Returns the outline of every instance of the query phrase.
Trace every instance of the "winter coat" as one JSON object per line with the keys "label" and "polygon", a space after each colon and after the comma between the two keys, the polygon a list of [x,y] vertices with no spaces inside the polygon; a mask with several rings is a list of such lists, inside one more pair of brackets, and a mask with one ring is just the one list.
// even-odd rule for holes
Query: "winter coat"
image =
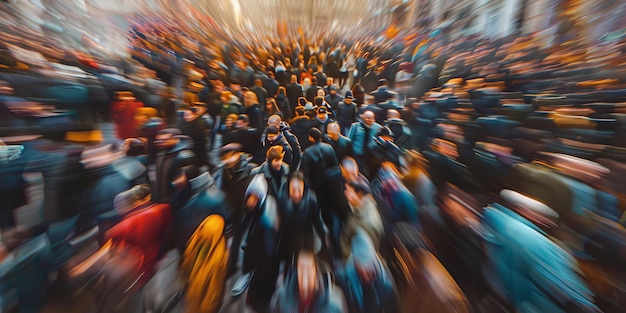
{"label": "winter coat", "polygon": [[[366,126],[364,123],[359,121],[352,124],[348,133],[348,138],[352,141],[354,153],[359,156],[363,156],[366,150],[368,145],[373,141],[378,131],[382,126],[379,124],[375,123],[370,127]],[[365,128],[369,128],[370,131],[368,136],[366,139],[366,135]]]}
{"label": "winter coat", "polygon": [[340,134],[337,142],[329,138],[327,134],[324,137],[324,142],[329,144],[332,146],[338,161],[341,162],[345,157],[349,156],[353,156],[353,150],[352,141],[348,138]]}
{"label": "winter coat", "polygon": [[351,103],[350,105],[346,104],[342,101],[340,102],[336,111],[337,113],[337,121],[341,128],[342,134],[347,134],[350,127],[357,119],[357,108],[355,102]]}

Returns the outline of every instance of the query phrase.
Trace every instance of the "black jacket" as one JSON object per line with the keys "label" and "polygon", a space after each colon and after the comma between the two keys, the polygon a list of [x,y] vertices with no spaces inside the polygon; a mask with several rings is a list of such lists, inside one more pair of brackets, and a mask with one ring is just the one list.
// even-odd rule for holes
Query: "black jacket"
{"label": "black jacket", "polygon": [[232,168],[227,168],[221,167],[213,173],[215,182],[215,185],[225,192],[226,196],[225,201],[233,211],[236,218],[241,218],[243,215],[242,209],[244,204],[245,192],[252,177],[251,172],[257,165],[251,162],[252,158],[249,154],[244,153],[237,164]]}
{"label": "black jacket", "polygon": [[250,88],[250,91],[253,91],[257,96],[259,103],[260,104],[264,107],[267,99],[269,97],[269,93],[268,92],[265,88],[257,86],[255,86]]}
{"label": "black jacket", "polygon": [[303,248],[313,250],[315,238],[314,229],[317,234],[323,240],[325,229],[318,206],[317,199],[314,192],[306,187],[303,196],[300,202],[296,204],[289,198],[289,189],[287,183],[279,193],[278,209],[280,220],[280,252],[282,258],[288,259]]}
{"label": "black jacket", "polygon": [[[272,196],[277,197],[281,189],[285,188],[288,183],[289,166],[283,162],[280,170],[277,174],[272,170],[267,162],[265,162],[259,166],[255,168],[251,171],[251,176],[254,176],[258,174],[262,174],[268,182],[268,195]],[[275,175],[281,176],[276,179]]]}
{"label": "black jacket", "polygon": [[337,113],[337,120],[342,130],[343,131],[347,132],[353,122],[354,123],[357,119],[357,108],[354,102],[350,105],[346,104],[342,101],[340,102],[336,111]]}
{"label": "black jacket", "polygon": [[317,95],[317,91],[319,90],[323,90],[322,87],[316,86],[311,86],[310,88],[306,90],[305,95],[307,101],[313,103],[315,98]]}
{"label": "black jacket", "polygon": [[337,112],[339,107],[339,105],[343,100],[344,98],[338,94],[337,94],[334,96],[330,95],[325,96],[325,101],[330,105],[333,110],[333,111]]}
{"label": "black jacket", "polygon": [[285,87],[286,89],[286,95],[289,101],[290,107],[291,105],[292,111],[297,105],[298,107],[298,98],[304,96],[302,85],[295,83],[290,83]]}
{"label": "black jacket", "polygon": [[250,127],[258,129],[262,129],[264,128],[263,121],[263,117],[261,111],[259,103],[248,106],[250,107],[245,108],[244,112],[249,118],[249,123]]}
{"label": "black jacket", "polygon": [[309,129],[313,126],[314,121],[305,116],[294,117],[290,122],[291,131],[297,138],[300,145],[302,151],[303,151],[310,146],[310,142],[308,140],[308,133]]}
{"label": "black jacket", "polygon": [[334,141],[327,136],[329,135],[324,135],[324,141],[332,146],[335,152],[336,157],[339,162],[346,156],[353,156],[352,141],[347,137],[340,135],[337,141]]}
{"label": "black jacket", "polygon": [[339,164],[332,146],[326,143],[320,142],[312,145],[304,151],[301,168],[306,179],[307,177],[311,185],[314,188],[325,183],[324,179],[326,176],[326,171],[338,167]]}

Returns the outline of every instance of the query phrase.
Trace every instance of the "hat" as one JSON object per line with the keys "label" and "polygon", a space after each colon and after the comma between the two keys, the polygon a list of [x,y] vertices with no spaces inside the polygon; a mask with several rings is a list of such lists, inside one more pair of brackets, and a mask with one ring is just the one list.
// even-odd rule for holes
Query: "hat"
{"label": "hat", "polygon": [[220,148],[218,153],[220,157],[231,152],[240,152],[243,150],[243,146],[241,144],[237,143],[230,143]]}
{"label": "hat", "polygon": [[266,131],[268,135],[271,134],[279,134],[279,131],[277,127],[273,126],[270,126],[266,128]]}
{"label": "hat", "polygon": [[331,85],[329,88],[330,91],[336,91],[338,90],[336,85]]}
{"label": "hat", "polygon": [[327,111],[326,107],[322,106],[320,106],[317,111],[318,114],[325,113],[327,113]]}
{"label": "hat", "polygon": [[344,97],[346,99],[354,99],[353,96],[352,92],[349,90],[347,91],[346,92],[346,93]]}
{"label": "hat", "polygon": [[307,102],[305,106],[304,105],[304,110],[307,111],[311,111],[315,109],[312,103],[311,102]]}
{"label": "hat", "polygon": [[249,118],[247,114],[241,114],[239,115],[237,120],[240,120],[244,122],[249,122]]}

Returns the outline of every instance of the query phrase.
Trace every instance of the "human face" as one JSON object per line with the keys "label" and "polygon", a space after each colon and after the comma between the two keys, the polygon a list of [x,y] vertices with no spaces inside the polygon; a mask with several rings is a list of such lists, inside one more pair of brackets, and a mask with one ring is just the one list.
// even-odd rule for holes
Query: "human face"
{"label": "human face", "polygon": [[368,126],[372,126],[374,122],[375,121],[373,112],[369,111],[363,113],[362,118],[364,123]]}
{"label": "human face", "polygon": [[280,135],[276,134],[268,134],[267,137],[267,139],[271,142],[275,141],[278,137]]}
{"label": "human face", "polygon": [[158,149],[162,151],[163,150],[169,149],[174,146],[175,146],[178,140],[174,138],[172,134],[158,134],[155,139],[155,143]]}
{"label": "human face", "polygon": [[333,78],[327,78],[327,85],[329,85],[329,86],[333,84]]}
{"label": "human face", "polygon": [[304,182],[298,178],[294,178],[290,180],[289,187],[289,195],[293,202],[296,203],[300,203],[300,202],[303,197],[304,189]]}
{"label": "human face", "polygon": [[270,163],[271,168],[275,171],[279,171],[281,169],[283,158],[278,158],[271,160]]}
{"label": "human face", "polygon": [[334,124],[327,128],[327,134],[330,139],[334,141],[337,141],[339,137],[340,132],[339,131],[339,127]]}

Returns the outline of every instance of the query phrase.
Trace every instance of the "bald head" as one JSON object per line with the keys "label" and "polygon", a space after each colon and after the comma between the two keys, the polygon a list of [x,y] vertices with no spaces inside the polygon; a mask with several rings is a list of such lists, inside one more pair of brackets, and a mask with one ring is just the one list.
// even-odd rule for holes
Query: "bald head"
{"label": "bald head", "polygon": [[327,127],[327,133],[328,137],[334,141],[337,141],[339,137],[340,133],[340,128],[339,124],[335,122],[331,122]]}
{"label": "bald head", "polygon": [[368,126],[372,126],[375,121],[375,114],[371,111],[368,110],[361,114],[361,117],[364,123]]}
{"label": "bald head", "polygon": [[273,126],[279,128],[280,124],[280,123],[282,120],[282,119],[279,115],[275,114],[273,115],[271,115],[268,119],[268,123],[267,121],[268,126]]}
{"label": "bald head", "polygon": [[296,83],[297,81],[297,76],[295,75],[291,75],[290,82],[292,83]]}
{"label": "bald head", "polygon": [[387,118],[399,118],[401,117],[400,113],[396,110],[395,109],[391,109],[387,111]]}

